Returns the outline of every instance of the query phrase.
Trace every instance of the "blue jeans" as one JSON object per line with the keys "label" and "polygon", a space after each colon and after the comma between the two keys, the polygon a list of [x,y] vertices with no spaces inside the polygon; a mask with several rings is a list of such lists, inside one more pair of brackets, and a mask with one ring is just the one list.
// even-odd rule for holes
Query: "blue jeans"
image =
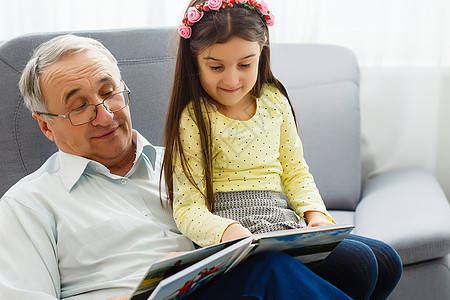
{"label": "blue jeans", "polygon": [[205,285],[195,292],[188,298],[198,300],[222,299],[226,300],[235,299],[256,299],[260,300],[265,299],[283,300],[304,299],[316,299],[314,300],[327,299],[339,300],[343,299],[347,300],[351,299],[340,290],[317,275],[305,266],[290,256],[279,252],[270,252],[252,256],[225,274]]}
{"label": "blue jeans", "polygon": [[396,251],[388,245],[380,241],[356,235],[351,234],[338,245],[325,260],[314,269],[315,273],[340,289],[354,299],[386,299],[396,286],[402,274],[402,262]]}

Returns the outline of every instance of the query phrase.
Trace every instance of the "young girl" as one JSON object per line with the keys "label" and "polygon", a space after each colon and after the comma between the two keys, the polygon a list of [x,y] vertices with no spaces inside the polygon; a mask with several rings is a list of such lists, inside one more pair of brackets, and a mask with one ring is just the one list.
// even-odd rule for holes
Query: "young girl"
{"label": "young girl", "polygon": [[[174,218],[181,232],[201,246],[205,246],[261,232],[310,226],[328,225],[335,223],[325,207],[303,157],[301,141],[297,132],[295,117],[285,88],[271,73],[268,26],[274,25],[274,17],[262,0],[211,0],[204,2],[196,0],[190,3],[179,31],[181,36],[178,50],[173,91],[166,121],[165,142],[166,149],[163,165],[169,200],[173,207]],[[401,260],[394,249],[382,242],[360,236],[350,235],[313,271],[355,299],[385,299],[397,284],[402,272]],[[280,197],[281,192],[285,193],[292,209],[288,208],[285,200]]]}
{"label": "young girl", "polygon": [[[219,1],[210,0],[206,2],[196,1],[191,2],[179,31],[182,38],[179,48],[175,82],[167,120],[166,137],[166,152],[164,167],[170,203],[173,203],[174,217],[180,230],[197,244],[205,246],[257,233],[310,226],[334,224],[332,217],[328,214],[303,157],[301,142],[297,130],[294,114],[285,88],[274,76],[271,71],[268,27],[274,24],[274,17],[264,2],[251,0]],[[288,208],[286,201],[279,196],[283,190],[293,210]]]}

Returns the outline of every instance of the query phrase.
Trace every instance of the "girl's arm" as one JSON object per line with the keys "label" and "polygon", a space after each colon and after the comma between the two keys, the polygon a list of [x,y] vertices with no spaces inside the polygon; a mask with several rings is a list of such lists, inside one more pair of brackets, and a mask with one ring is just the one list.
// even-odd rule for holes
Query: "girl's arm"
{"label": "girl's arm", "polygon": [[[334,220],[328,212],[316,186],[314,180],[304,159],[303,154],[303,149],[301,141],[297,131],[297,127],[288,100],[278,91],[276,97],[280,104],[283,121],[280,130],[280,154],[279,158],[283,169],[283,173],[281,177],[283,188],[290,204],[299,216],[304,217],[307,221],[309,226],[316,226],[334,224]],[[305,215],[310,211],[312,214]]]}
{"label": "girl's arm", "polygon": [[204,183],[202,153],[198,127],[194,121],[189,115],[189,111],[187,108],[183,113],[180,124],[180,135],[187,162],[189,166],[192,178],[200,186],[200,191],[189,181],[188,176],[181,166],[180,159],[176,159],[174,171],[174,201],[173,205],[174,209],[174,219],[180,231],[201,247],[219,243],[227,239],[227,235],[235,236],[234,229],[225,235],[227,228],[232,224],[237,223],[236,221],[220,217],[211,213],[208,209],[203,195],[205,188]]}

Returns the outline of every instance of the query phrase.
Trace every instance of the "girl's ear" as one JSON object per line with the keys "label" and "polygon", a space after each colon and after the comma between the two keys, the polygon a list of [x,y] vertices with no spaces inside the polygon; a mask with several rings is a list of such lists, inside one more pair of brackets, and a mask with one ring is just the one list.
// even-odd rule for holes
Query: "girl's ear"
{"label": "girl's ear", "polygon": [[32,113],[32,117],[36,119],[38,123],[41,130],[48,139],[55,142],[51,126],[48,124],[51,123],[39,114],[37,113]]}

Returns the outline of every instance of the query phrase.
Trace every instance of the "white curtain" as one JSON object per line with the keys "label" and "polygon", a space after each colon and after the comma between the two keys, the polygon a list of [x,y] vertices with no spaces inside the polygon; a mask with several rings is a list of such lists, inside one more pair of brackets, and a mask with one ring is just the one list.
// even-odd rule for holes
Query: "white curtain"
{"label": "white curtain", "polygon": [[[381,172],[411,166],[423,167],[435,174],[450,197],[450,98],[450,0],[265,0],[276,17],[276,24],[271,30],[271,41],[277,43],[321,43],[342,45],[354,51],[361,67],[361,92],[362,138],[365,177]],[[0,0],[0,41],[28,32],[156,26],[174,26],[179,24],[188,0],[80,0],[76,1],[62,0],[35,1],[31,0]]]}

